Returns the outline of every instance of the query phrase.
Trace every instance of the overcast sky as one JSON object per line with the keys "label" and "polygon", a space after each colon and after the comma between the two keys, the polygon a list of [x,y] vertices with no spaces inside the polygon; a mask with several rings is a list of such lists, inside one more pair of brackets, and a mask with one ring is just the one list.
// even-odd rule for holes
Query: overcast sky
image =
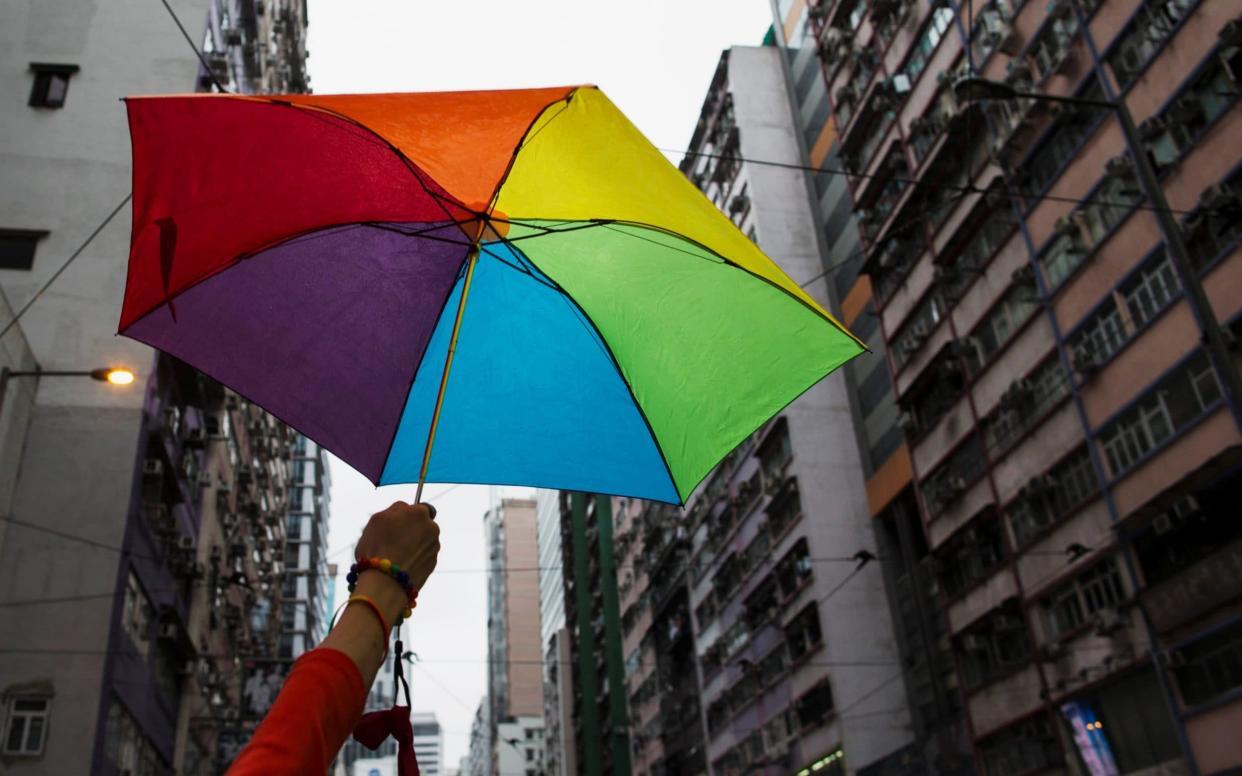
{"label": "overcast sky", "polygon": [[[681,150],[689,141],[709,83],[724,47],[760,44],[770,21],[769,0],[640,0],[601,2],[594,0],[477,0],[470,2],[400,0],[309,1],[309,66],[315,93],[330,93],[507,88],[597,83],[657,146]],[[486,690],[486,616],[482,514],[497,494],[484,487],[431,485],[426,492],[439,509],[442,532],[440,567],[423,593],[410,629],[410,646],[425,662],[413,674],[414,707],[437,712],[446,733],[446,763],[453,768],[466,752],[474,708]],[[344,574],[365,517],[398,499],[413,500],[413,488],[388,487],[378,490],[346,465],[334,459],[329,553]],[[523,495],[530,492],[510,489],[504,495]]]}

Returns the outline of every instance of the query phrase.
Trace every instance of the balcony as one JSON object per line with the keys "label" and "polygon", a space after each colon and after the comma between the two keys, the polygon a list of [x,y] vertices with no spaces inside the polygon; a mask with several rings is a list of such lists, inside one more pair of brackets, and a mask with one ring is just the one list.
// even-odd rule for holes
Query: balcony
{"label": "balcony", "polygon": [[1242,596],[1242,540],[1237,540],[1170,578],[1141,592],[1139,598],[1151,621],[1153,627],[1159,632],[1166,632],[1197,619],[1228,602]]}

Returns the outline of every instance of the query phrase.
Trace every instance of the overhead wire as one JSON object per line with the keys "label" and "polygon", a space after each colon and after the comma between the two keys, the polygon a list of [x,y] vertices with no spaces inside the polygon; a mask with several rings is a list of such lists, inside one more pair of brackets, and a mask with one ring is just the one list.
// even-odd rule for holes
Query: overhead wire
{"label": "overhead wire", "polygon": [[125,195],[121,200],[105,218],[86,238],[60,267],[43,283],[0,332],[0,338],[8,333],[21,319],[30,308],[85,250],[102,231],[129,202],[132,197],[131,193]]}
{"label": "overhead wire", "polygon": [[179,17],[167,0],[160,0],[181,33],[186,42],[194,52],[208,77],[220,93],[232,93],[221,84],[197,44],[193,41]]}
{"label": "overhead wire", "polygon": [[1162,211],[1177,215],[1187,215],[1205,210],[1194,211],[1172,208],[1164,209],[1150,204],[1109,200],[1092,197],[1073,197],[1043,193],[1032,193],[1014,189],[996,190],[968,184],[954,184],[945,182],[846,170],[842,168],[816,167],[788,162],[755,159],[736,155],[727,155],[701,151],[678,151],[659,147],[661,151],[752,165],[769,166],[818,174],[840,175],[849,178],[875,179],[879,178],[913,187],[933,187],[937,189],[956,191],[966,194],[987,194],[995,192],[995,196],[1002,196],[1030,201],[1053,201],[1078,205],[1095,204],[1121,208],[1132,208],[1153,211]]}

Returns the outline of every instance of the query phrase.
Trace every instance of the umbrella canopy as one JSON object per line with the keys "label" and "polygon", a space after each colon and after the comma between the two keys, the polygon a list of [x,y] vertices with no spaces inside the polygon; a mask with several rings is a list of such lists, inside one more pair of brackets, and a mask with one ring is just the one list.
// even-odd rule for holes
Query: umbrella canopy
{"label": "umbrella canopy", "polygon": [[257,403],[380,484],[430,481],[527,485],[616,494],[680,503],[727,452],[817,381],[864,348],[726,218],[594,86],[546,89],[425,94],[141,97],[127,100],[133,147],[134,200],[131,254],[120,332],[183,359]]}

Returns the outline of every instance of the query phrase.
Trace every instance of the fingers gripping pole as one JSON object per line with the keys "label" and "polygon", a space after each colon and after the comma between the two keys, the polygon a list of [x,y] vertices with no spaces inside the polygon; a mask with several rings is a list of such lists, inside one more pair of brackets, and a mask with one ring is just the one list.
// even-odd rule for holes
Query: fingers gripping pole
{"label": "fingers gripping pole", "polygon": [[415,503],[421,503],[421,496],[426,478],[440,414],[448,382],[466,302],[471,286],[473,274],[478,258],[479,249],[476,243],[469,250],[462,293],[457,308],[433,413],[429,427],[428,435],[420,468],[419,477],[415,499]]}

